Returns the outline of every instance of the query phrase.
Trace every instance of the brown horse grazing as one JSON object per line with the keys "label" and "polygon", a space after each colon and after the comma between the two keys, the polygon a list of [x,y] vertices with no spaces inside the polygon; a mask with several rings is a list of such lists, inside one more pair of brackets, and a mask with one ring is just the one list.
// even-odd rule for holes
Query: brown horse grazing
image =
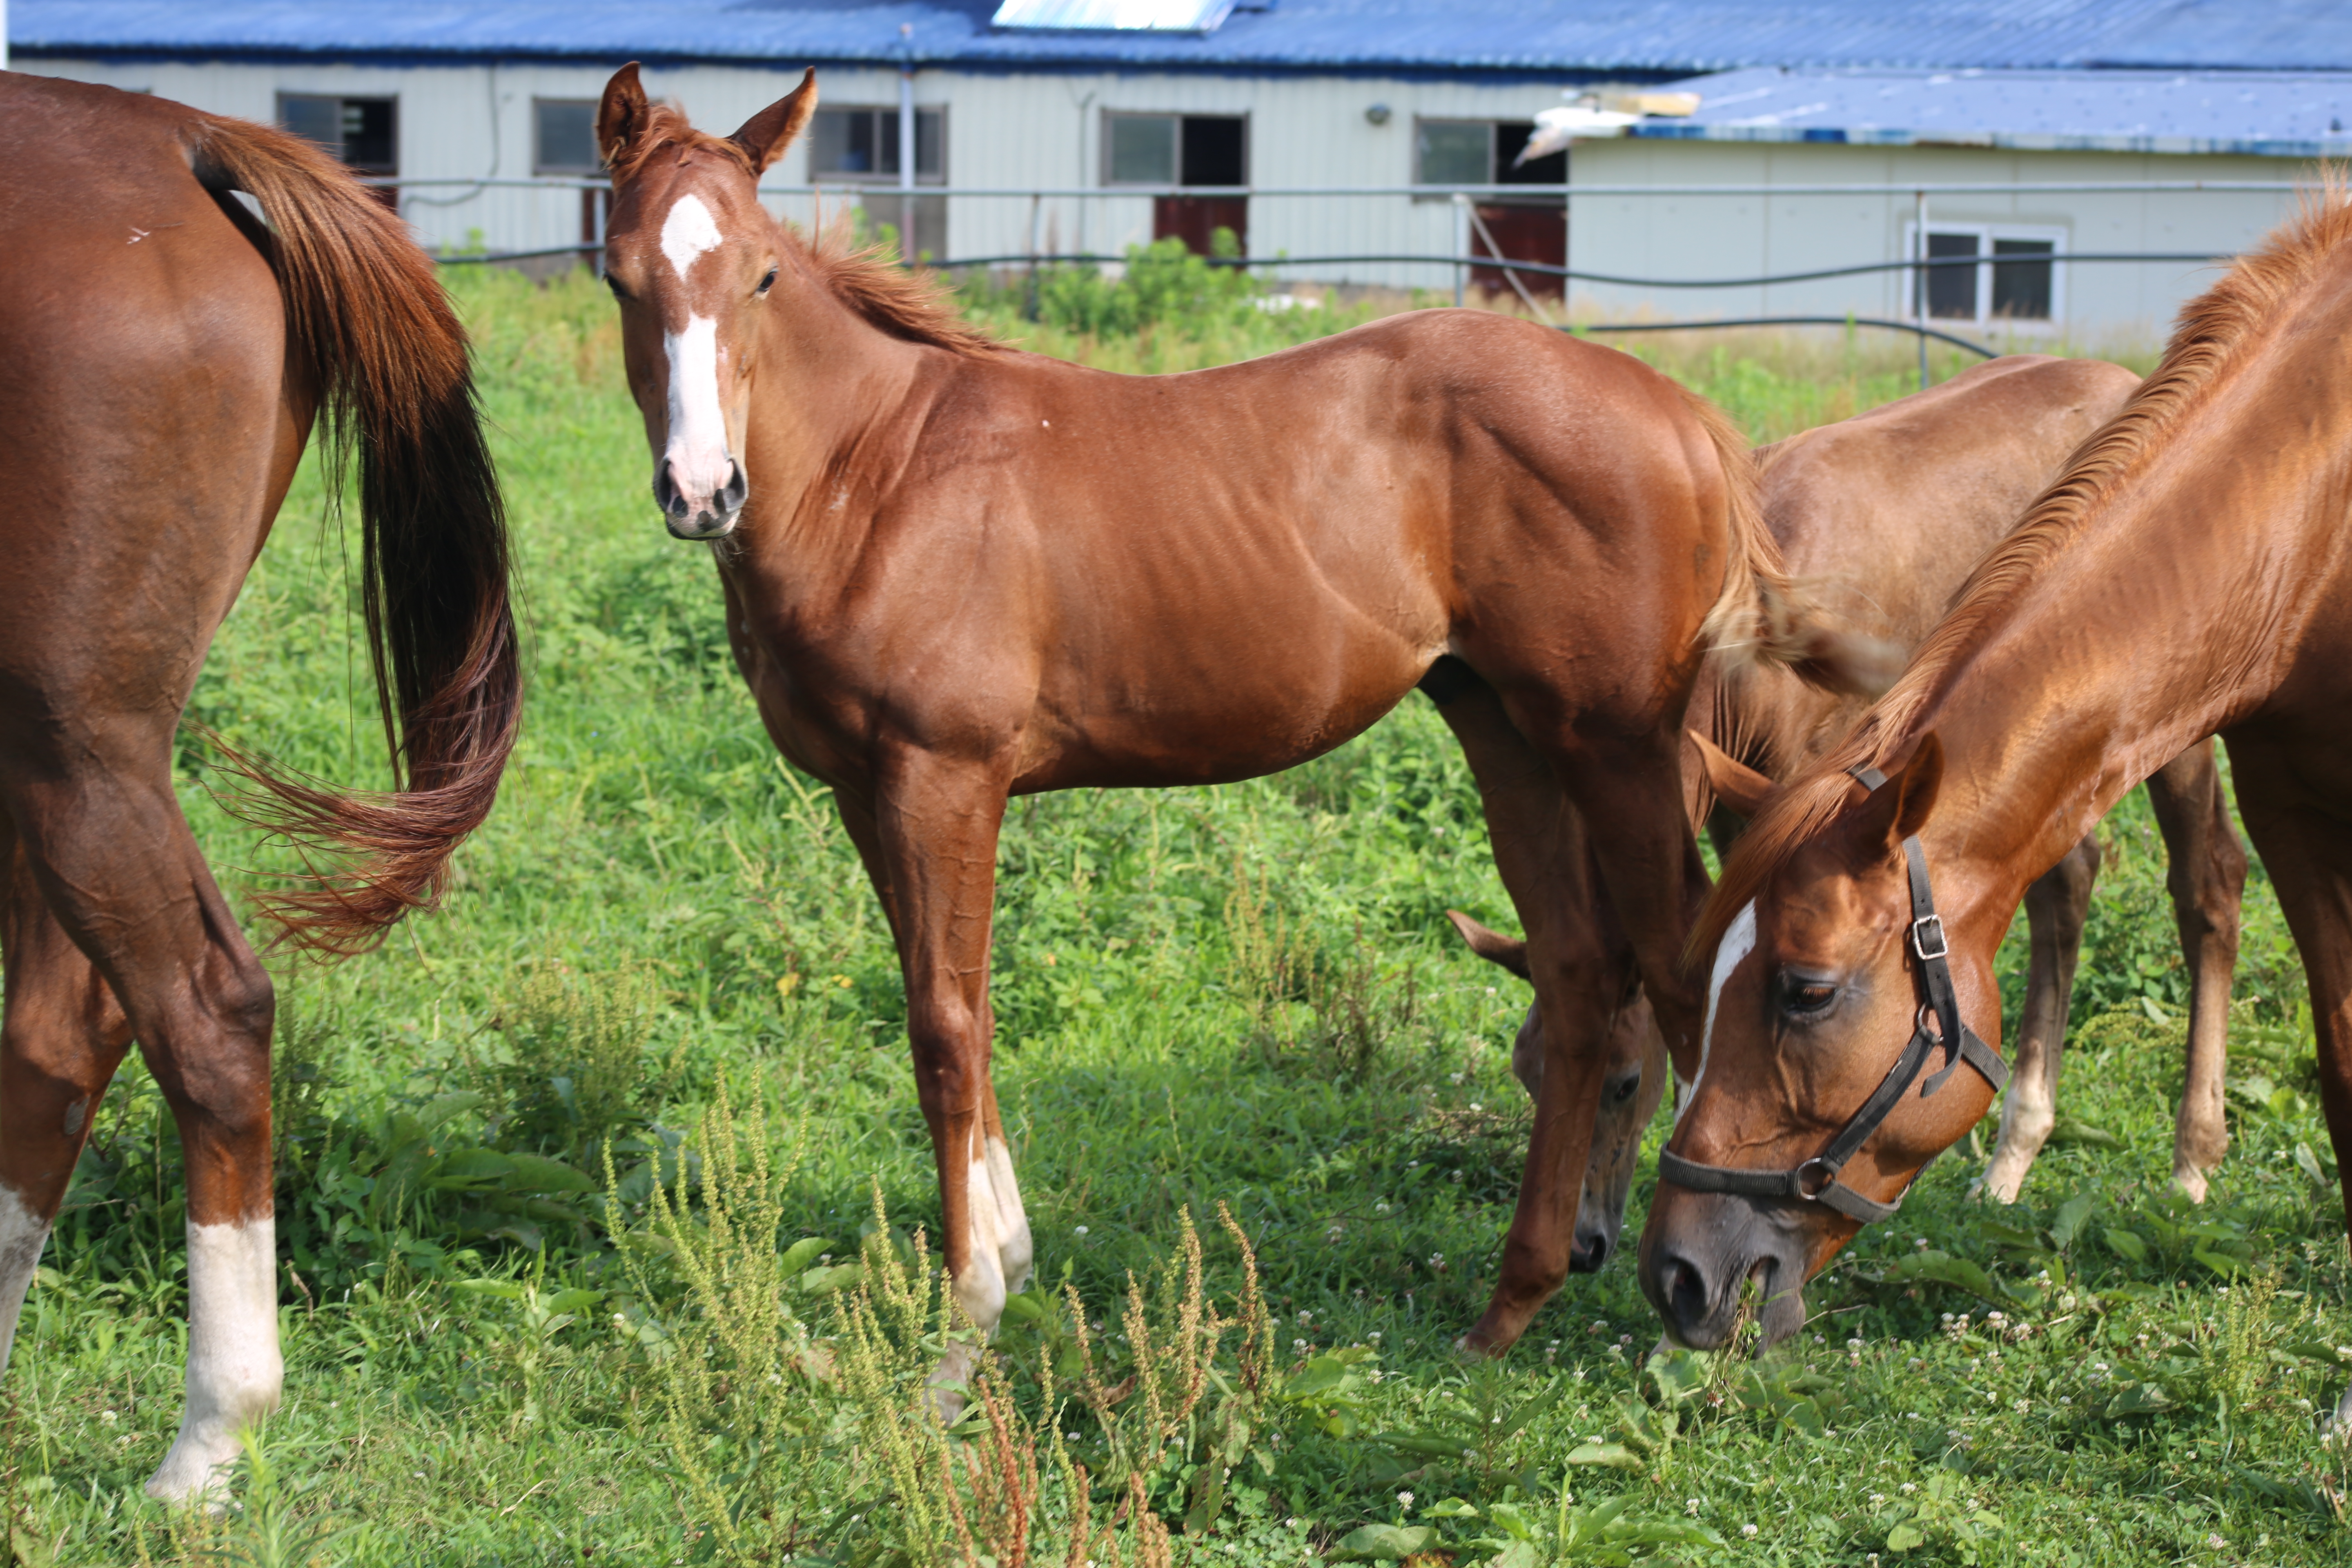
{"label": "brown horse grazing", "polygon": [[[2095,361],[2012,355],[1978,366],[1938,386],[1760,450],[1762,511],[1790,570],[1849,601],[1853,624],[1907,650],[1923,639],[1975,561],[1998,542],[2083,441],[2122,407],[2139,379],[2121,367]],[[2175,1177],[2197,1196],[2227,1141],[2221,1104],[2222,1038],[2246,861],[2222,806],[2210,743],[2189,751],[2148,780],[2174,865],[2172,893],[2196,990]],[[1766,776],[1801,769],[1848,730],[1865,704],[1790,679],[1783,670],[1717,653],[1704,663],[1690,709],[1695,766],[1685,771],[1693,826],[1709,822],[1723,850],[1771,791]],[[2000,1201],[2011,1202],[2054,1121],[2055,1079],[2077,952],[2100,851],[2089,835],[2025,896],[2033,944],[2019,1065],[1986,1184]],[[1638,1006],[1620,1010],[1613,1023],[1570,1266],[1578,1272],[1600,1268],[1618,1239],[1639,1144],[1662,1094],[1667,1053]],[[1524,975],[1524,945],[1456,912],[1450,917],[1475,952]],[[1513,1069],[1534,1093],[1546,1050],[1539,1015],[1530,1008],[1514,1047]],[[1696,1063],[1684,1063],[1685,1089]]]}
{"label": "brown horse grazing", "polygon": [[[1638,964],[1669,1038],[1695,1032],[1697,1008],[1673,949],[1704,894],[1705,874],[1679,808],[1678,725],[1706,626],[1830,677],[1853,655],[1839,633],[1792,611],[1754,510],[1746,456],[1720,416],[1635,360],[1496,315],[1424,311],[1245,364],[1179,376],[1124,377],[1006,350],[964,329],[922,284],[873,260],[813,249],[759,206],[753,184],[814,110],[814,79],[722,140],[646,100],[632,66],[607,85],[598,127],[615,184],[605,258],[655,466],[654,492],[677,536],[714,540],[733,652],[781,751],[829,785],[886,910],[901,958],[919,1095],[938,1159],[943,1247],[962,1311],[985,1331],[1030,1271],[1033,1248],[991,1082],[990,945],[996,840],[1008,795],[1082,786],[1201,784],[1266,773],[1334,748],[1427,683],[1471,756],[1506,882],[1527,924],[1539,1005],[1559,1023],[1528,1163],[1530,1189],[1563,1190],[1585,1163],[1598,1060],[1591,1030]],[[1565,1274],[1568,1238],[1549,1204],[1522,1201],[1478,1344],[1507,1345]]]}
{"label": "brown horse grazing", "polygon": [[[0,953],[5,963],[5,1024],[0,1024],[0,1363],[100,1095],[134,1037],[178,1124],[186,1162],[189,1345],[184,1420],[149,1491],[173,1500],[205,1492],[244,1422],[276,1405],[279,1389],[269,1116],[271,982],[245,942],[174,803],[173,736],[207,647],[267,535],[319,411],[359,453],[367,620],[403,794],[344,798],[246,766],[277,798],[276,821],[358,857],[356,868],[280,904],[296,940],[346,950],[436,894],[452,847],[488,811],[517,721],[519,689],[501,510],[472,403],[465,340],[426,259],[391,215],[337,163],[298,137],[142,95],[42,78],[0,75]],[[230,192],[256,199],[267,228]]]}
{"label": "brown horse grazing", "polygon": [[2342,350],[2352,325],[2352,207],[2333,189],[2184,311],[2160,367],[1974,574],[1900,680],[1844,742],[1770,803],[1733,853],[1693,943],[1712,967],[1707,1067],[1669,1149],[1642,1247],[1641,1280],[1677,1340],[1711,1346],[1728,1333],[1750,1279],[1764,1290],[1763,1328],[1776,1339],[1802,1321],[1801,1285],[1982,1115],[2000,1071],[1994,953],[2022,895],[2128,788],[2211,733],[2228,741],[2242,820],[2270,871],[2305,965],[2317,1029],[2322,1097],[2347,1194],[2352,1196],[2352,556],[2344,546],[2352,490],[2352,402]]}

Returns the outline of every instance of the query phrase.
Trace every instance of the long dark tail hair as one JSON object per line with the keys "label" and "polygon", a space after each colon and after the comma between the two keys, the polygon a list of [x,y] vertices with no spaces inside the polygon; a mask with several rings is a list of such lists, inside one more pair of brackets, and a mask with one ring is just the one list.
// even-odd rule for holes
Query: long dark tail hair
{"label": "long dark tail hair", "polygon": [[258,789],[245,804],[248,816],[311,851],[312,875],[302,888],[265,896],[261,905],[292,944],[343,954],[371,947],[402,914],[438,900],[455,847],[487,817],[518,730],[521,698],[518,642],[509,599],[509,557],[503,507],[477,408],[466,336],[427,258],[395,216],[341,165],[306,140],[257,123],[204,115],[194,124],[188,148],[195,175],[212,192],[244,191],[257,201],[269,226],[266,247],[283,297],[292,362],[318,400],[328,492],[337,496],[355,451],[363,540],[362,599],[374,681],[395,776],[394,793],[343,793],[224,748],[229,765]]}

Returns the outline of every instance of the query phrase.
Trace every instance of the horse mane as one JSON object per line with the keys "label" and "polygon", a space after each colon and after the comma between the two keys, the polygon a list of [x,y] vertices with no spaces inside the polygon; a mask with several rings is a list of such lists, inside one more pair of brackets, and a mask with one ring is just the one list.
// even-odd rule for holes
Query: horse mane
{"label": "horse mane", "polygon": [[2087,439],[2010,534],[1977,565],[1897,681],[1861,719],[1847,738],[1777,795],[1743,834],[1693,930],[1685,962],[1713,951],[1732,920],[1798,852],[1860,796],[1848,770],[1873,765],[1892,775],[1916,745],[1916,721],[1981,647],[1984,637],[2011,616],[2052,557],[2077,534],[2117,484],[2137,471],[2189,413],[2203,405],[2221,374],[2352,235],[2352,212],[2342,174],[2331,170],[2297,213],[2200,297],[2183,308],[2158,366],[2111,423]]}
{"label": "horse mane", "polygon": [[[892,336],[973,358],[1003,352],[1005,345],[968,323],[955,309],[932,271],[898,266],[887,247],[877,245],[853,249],[838,236],[810,240],[791,225],[777,224],[811,274],[856,315]],[[706,153],[730,163],[756,184],[757,174],[749,153],[736,141],[696,129],[682,110],[669,102],[649,104],[646,129],[627,142],[610,170],[616,187],[636,178],[663,149],[675,147],[679,162],[694,153]]]}

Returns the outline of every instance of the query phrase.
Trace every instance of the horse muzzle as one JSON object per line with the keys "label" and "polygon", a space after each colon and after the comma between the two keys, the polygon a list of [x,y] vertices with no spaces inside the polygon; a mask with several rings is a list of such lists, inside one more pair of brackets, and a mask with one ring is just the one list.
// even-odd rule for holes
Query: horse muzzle
{"label": "horse muzzle", "polygon": [[1811,1249],[1805,1226],[1787,1206],[1717,1194],[1672,1193],[1663,1186],[1641,1247],[1638,1274],[1643,1292],[1661,1314],[1670,1339],[1696,1350],[1718,1348],[1730,1341],[1744,1318],[1753,1318],[1768,1345],[1795,1333],[1804,1321],[1803,1287]]}
{"label": "horse muzzle", "polygon": [[719,486],[680,484],[674,460],[666,458],[657,463],[653,489],[669,532],[680,540],[705,541],[722,537],[734,530],[748,496],[748,481],[740,462],[729,458],[727,479]]}

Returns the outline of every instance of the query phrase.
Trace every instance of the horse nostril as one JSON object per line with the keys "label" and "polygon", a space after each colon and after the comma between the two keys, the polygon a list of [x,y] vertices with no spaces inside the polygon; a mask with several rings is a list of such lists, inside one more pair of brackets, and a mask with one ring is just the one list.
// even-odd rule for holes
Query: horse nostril
{"label": "horse nostril", "polygon": [[1596,1232],[1577,1234],[1570,1252],[1570,1268],[1574,1273],[1591,1273],[1599,1271],[1605,1264],[1611,1250],[1611,1241],[1606,1235]]}
{"label": "horse nostril", "polygon": [[740,510],[748,496],[748,479],[739,461],[731,461],[729,479],[716,499],[722,514],[730,514]]}
{"label": "horse nostril", "polygon": [[1669,1260],[1662,1272],[1667,1314],[1677,1326],[1687,1329],[1702,1321],[1707,1313],[1708,1295],[1704,1278],[1696,1266],[1687,1259],[1678,1257]]}
{"label": "horse nostril", "polygon": [[666,458],[657,462],[653,486],[653,492],[658,507],[668,516],[681,518],[686,514],[687,501],[675,481],[670,462]]}

